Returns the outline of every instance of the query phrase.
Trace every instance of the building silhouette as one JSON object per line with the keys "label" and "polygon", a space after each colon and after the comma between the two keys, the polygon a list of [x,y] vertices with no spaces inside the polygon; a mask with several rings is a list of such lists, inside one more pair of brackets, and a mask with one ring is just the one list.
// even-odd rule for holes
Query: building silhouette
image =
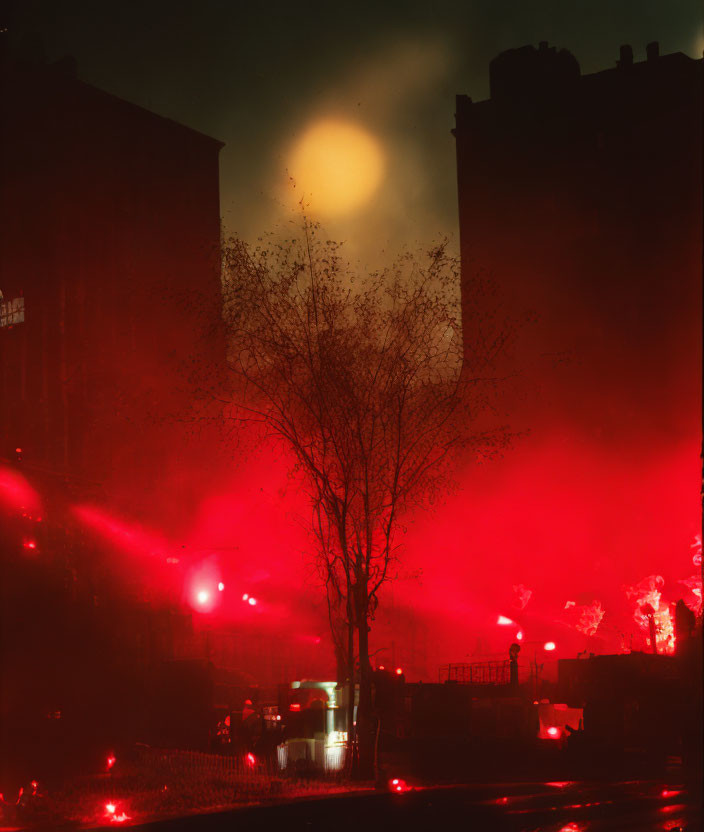
{"label": "building silhouette", "polygon": [[150,501],[188,455],[182,421],[198,386],[196,369],[201,359],[216,359],[208,329],[220,317],[219,248],[220,239],[218,141],[79,81],[70,58],[51,65],[6,59],[2,67],[2,139],[3,179],[0,203],[0,290],[3,296],[0,342],[0,457],[11,458],[15,448],[22,448],[24,465],[79,481],[91,482],[131,503]]}
{"label": "building silhouette", "polygon": [[[701,521],[702,135],[702,62],[680,53],[660,55],[657,42],[647,45],[645,61],[634,61],[632,48],[624,45],[614,68],[584,75],[572,53],[543,44],[504,51],[490,63],[490,98],[476,102],[463,95],[457,97],[455,130],[462,276],[462,315],[467,376],[496,380],[491,418],[518,435],[504,459],[475,470],[468,485],[466,558],[496,564],[492,587],[519,581],[537,592],[524,616],[541,615],[560,625],[562,649],[584,650],[584,637],[563,621],[568,598],[584,604],[599,598],[608,614],[598,631],[599,650],[617,650],[628,633],[635,649],[645,649],[647,633],[635,626],[633,605],[623,590],[651,574],[664,578],[663,607],[683,596],[689,605],[697,601],[679,582],[692,574],[692,544]],[[487,347],[498,346],[488,366],[480,361]]]}
{"label": "building silhouette", "polygon": [[502,367],[521,374],[513,393],[523,386],[520,411],[512,408],[513,425],[534,430],[567,423],[608,442],[640,430],[691,435],[699,426],[702,233],[702,62],[680,53],[660,56],[657,42],[647,45],[647,60],[635,63],[631,46],[623,46],[615,68],[583,76],[572,53],[542,44],[502,52],[490,65],[490,99],[476,103],[464,95],[457,96],[456,137],[459,217],[463,277],[463,311],[467,364],[472,366],[477,325],[490,337],[491,322],[480,321],[485,310],[472,293],[477,273],[486,273],[499,287],[503,312],[518,326]]}

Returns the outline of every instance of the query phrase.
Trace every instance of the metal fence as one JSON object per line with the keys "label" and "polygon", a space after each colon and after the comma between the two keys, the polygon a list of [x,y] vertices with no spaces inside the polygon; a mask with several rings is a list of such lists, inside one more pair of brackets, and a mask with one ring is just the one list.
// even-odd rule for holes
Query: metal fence
{"label": "metal fence", "polygon": [[439,682],[455,682],[463,684],[488,685],[498,685],[509,684],[510,680],[509,660],[490,661],[475,663],[449,664],[441,667],[439,671]]}

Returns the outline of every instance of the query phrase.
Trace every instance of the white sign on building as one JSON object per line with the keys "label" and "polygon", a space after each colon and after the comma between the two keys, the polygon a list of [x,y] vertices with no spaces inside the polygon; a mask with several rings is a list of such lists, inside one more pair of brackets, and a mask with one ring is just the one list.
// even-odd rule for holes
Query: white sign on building
{"label": "white sign on building", "polygon": [[24,297],[13,298],[6,301],[0,291],[0,327],[10,327],[20,323],[24,322],[25,318],[24,313],[25,308]]}

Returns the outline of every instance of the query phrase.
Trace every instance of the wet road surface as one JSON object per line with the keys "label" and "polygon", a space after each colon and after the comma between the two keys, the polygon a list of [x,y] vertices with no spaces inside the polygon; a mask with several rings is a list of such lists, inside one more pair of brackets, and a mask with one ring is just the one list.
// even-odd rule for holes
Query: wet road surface
{"label": "wet road surface", "polygon": [[241,809],[219,813],[151,823],[136,828],[158,832],[209,832],[255,830],[310,831],[402,832],[420,830],[461,830],[465,832],[613,832],[673,832],[679,831],[698,832],[702,827],[701,796],[681,785],[661,781],[583,782],[554,782],[457,785],[413,788],[401,794],[369,791],[350,795]]}

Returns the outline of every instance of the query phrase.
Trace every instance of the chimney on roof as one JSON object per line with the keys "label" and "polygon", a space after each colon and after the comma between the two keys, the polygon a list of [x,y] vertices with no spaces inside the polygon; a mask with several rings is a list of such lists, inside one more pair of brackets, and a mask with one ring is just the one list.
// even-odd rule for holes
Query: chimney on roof
{"label": "chimney on roof", "polygon": [[633,65],[633,51],[631,45],[625,44],[627,45],[621,45],[620,50],[620,56],[616,66],[621,69],[628,68]]}
{"label": "chimney on roof", "polygon": [[655,60],[659,57],[659,42],[655,41],[646,44],[646,56],[648,61]]}

